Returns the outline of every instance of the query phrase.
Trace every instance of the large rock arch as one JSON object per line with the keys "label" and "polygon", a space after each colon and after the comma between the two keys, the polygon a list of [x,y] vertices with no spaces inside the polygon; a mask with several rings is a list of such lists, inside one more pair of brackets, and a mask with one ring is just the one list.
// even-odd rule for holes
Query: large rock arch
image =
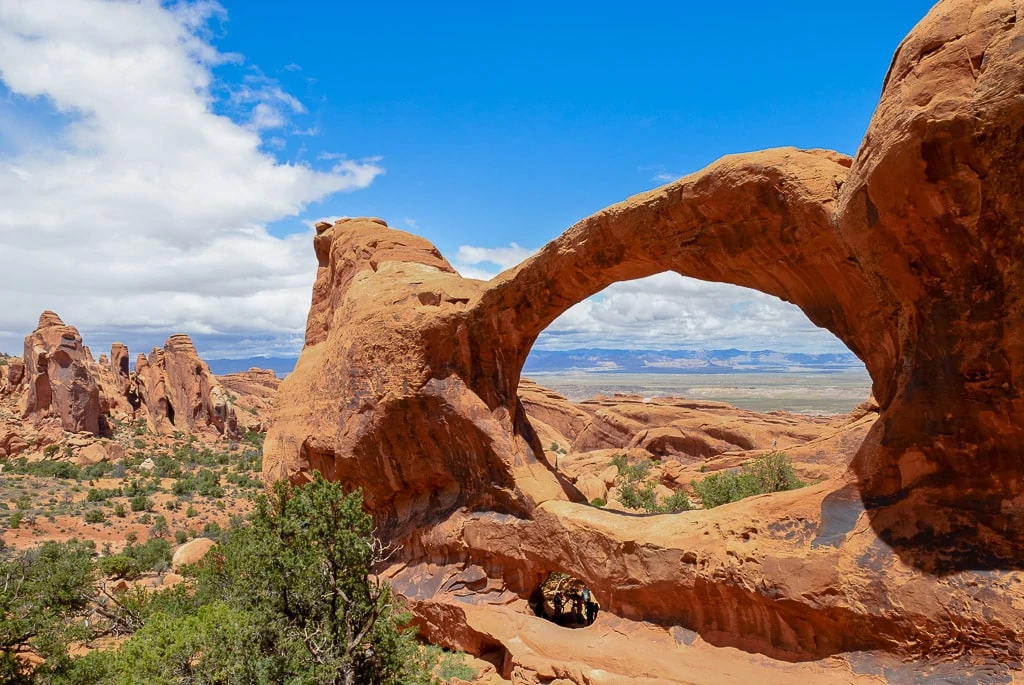
{"label": "large rock arch", "polygon": [[[718,594],[681,562],[649,563],[654,556],[685,557],[672,541],[684,524],[660,522],[650,538],[622,546],[612,514],[581,510],[578,493],[547,465],[516,393],[523,362],[538,334],[562,311],[611,283],[665,271],[757,288],[799,305],[813,322],[832,331],[866,362],[882,414],[852,465],[874,531],[907,565],[939,576],[971,569],[1018,569],[1024,557],[1024,402],[1020,394],[1024,361],[1024,9],[1009,0],[946,0],[938,4],[898,48],[871,125],[854,160],[832,152],[779,149],[726,157],[698,173],[608,208],[580,222],[520,266],[487,283],[460,278],[432,244],[369,218],[318,225],[315,246],[319,264],[303,354],[294,372],[280,387],[278,416],[265,446],[265,476],[301,482],[313,468],[365,490],[367,505],[410,563],[478,564],[516,593],[527,594],[567,535],[580,536],[600,564],[566,547],[560,566],[585,581],[613,613],[686,625],[710,635],[743,633],[744,646],[796,658],[894,643],[942,622],[949,608],[925,607],[917,617],[884,619],[858,589],[837,600],[794,589],[763,591],[734,582],[757,615],[743,624],[689,604]],[[803,609],[810,603],[828,604],[818,627],[833,636],[823,640]],[[634,575],[633,590],[613,593],[603,574]],[[674,608],[661,600],[667,588],[688,599]],[[838,492],[825,487],[818,501],[822,511]]]}

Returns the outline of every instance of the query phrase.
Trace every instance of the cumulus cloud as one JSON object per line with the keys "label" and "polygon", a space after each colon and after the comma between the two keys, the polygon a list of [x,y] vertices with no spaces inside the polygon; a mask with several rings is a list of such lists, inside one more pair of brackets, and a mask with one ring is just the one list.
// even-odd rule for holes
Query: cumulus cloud
{"label": "cumulus cloud", "polygon": [[[646,278],[613,284],[600,293],[570,308],[543,332],[535,345],[536,349],[561,350],[586,348],[635,349],[718,349],[735,348],[747,350],[772,349],[777,351],[822,353],[847,351],[844,345],[830,333],[813,325],[798,307],[761,292],[729,284],[711,283],[666,272]],[[488,279],[497,274],[475,266],[488,263],[503,268],[514,266],[535,252],[513,243],[508,247],[492,248],[461,246],[453,264],[461,274],[468,277]]]}
{"label": "cumulus cloud", "polygon": [[[214,67],[243,58],[218,52],[209,41],[209,20],[225,12],[217,3],[200,1],[166,6],[155,0],[0,0],[0,140],[28,130],[33,134],[0,147],[0,242],[4,245],[0,285],[0,349],[16,350],[42,309],[56,309],[66,321],[105,337],[121,330],[184,331],[212,336],[278,333],[297,349],[296,335],[303,327],[316,265],[310,245],[312,231],[278,238],[267,231],[268,223],[302,215],[309,204],[335,193],[365,188],[384,171],[378,159],[355,160],[334,154],[319,167],[281,161],[264,150],[284,145],[281,130],[306,109],[301,102],[253,66],[239,84],[220,84],[214,78]],[[49,121],[45,137],[29,120]],[[272,129],[278,137],[261,138]]]}
{"label": "cumulus cloud", "polygon": [[546,329],[535,344],[538,349],[560,350],[593,347],[620,349],[719,349],[736,348],[746,350],[772,349],[777,351],[820,353],[847,351],[844,345],[829,332],[812,324],[798,307],[757,291],[728,284],[706,282],[681,276],[672,271],[646,278],[614,284],[597,295],[572,307]]}

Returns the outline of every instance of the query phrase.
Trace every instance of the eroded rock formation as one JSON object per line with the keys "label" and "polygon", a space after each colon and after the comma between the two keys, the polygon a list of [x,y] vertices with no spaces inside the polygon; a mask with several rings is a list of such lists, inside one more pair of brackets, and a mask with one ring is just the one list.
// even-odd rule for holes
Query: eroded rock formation
{"label": "eroded rock formation", "polygon": [[[25,341],[25,363],[12,357],[4,369],[4,392],[13,393],[24,384],[28,387],[20,401],[23,416],[36,422],[46,419],[55,419],[63,431],[91,433],[97,435],[108,432],[110,419],[123,422],[144,419],[151,431],[158,433],[211,431],[234,438],[240,434],[233,399],[198,355],[190,338],[180,334],[171,336],[163,349],[155,348],[148,358],[140,354],[134,372],[129,371],[128,348],[120,343],[113,343],[109,360],[102,354],[100,363],[92,360],[76,328],[65,325],[54,312],[43,312],[37,328]],[[270,406],[267,387],[276,387],[276,377],[271,381],[259,369],[247,372],[248,385],[240,393],[259,388],[257,395],[248,405]],[[262,429],[263,424],[257,420],[253,429]]]}
{"label": "eroded rock formation", "polygon": [[220,433],[232,436],[238,436],[237,419],[226,392],[205,363],[199,357],[191,340],[187,335],[177,334],[168,339],[163,349],[154,348],[148,358],[140,354],[135,366],[136,384],[140,405],[145,408],[145,416],[151,430],[160,433],[167,433],[176,430],[191,432],[211,427]]}
{"label": "eroded rock formation", "polygon": [[[437,614],[451,619],[461,605],[515,608],[552,569],[583,579],[611,614],[693,630],[704,640],[796,660],[871,650],[907,657],[958,660],[970,668],[1019,667],[1024,616],[1017,594],[1024,554],[1024,398],[1024,166],[1024,7],[1009,0],[943,0],[898,48],[873,120],[856,158],[819,150],[779,149],[726,157],[696,173],[603,210],[572,227],[526,262],[487,283],[460,278],[432,244],[370,218],[318,225],[314,244],[319,264],[302,357],[279,391],[277,422],[266,439],[265,475],[302,482],[313,468],[362,490],[384,533],[402,545],[403,567],[392,579],[415,604],[426,633],[445,640]],[[585,507],[581,493],[554,469],[517,393],[524,361],[539,333],[568,308],[613,283],[666,271],[754,288],[797,304],[813,322],[833,332],[866,363],[881,413],[853,461],[853,474],[807,489],[710,511],[641,519]],[[574,414],[549,407],[537,418],[594,445],[631,430],[619,417],[588,437]],[[472,564],[484,570],[483,590],[453,596],[437,578],[457,578]],[[493,646],[501,638],[473,631],[465,618],[461,637]],[[655,437],[667,445],[690,445],[683,430]]]}
{"label": "eroded rock formation", "polygon": [[74,326],[66,326],[57,314],[48,310],[40,316],[37,328],[25,340],[24,353],[25,372],[28,388],[23,401],[23,417],[28,418],[58,417],[65,430],[76,432],[83,431],[98,434],[100,429],[100,413],[99,390],[95,380],[88,368],[90,363],[80,335]]}

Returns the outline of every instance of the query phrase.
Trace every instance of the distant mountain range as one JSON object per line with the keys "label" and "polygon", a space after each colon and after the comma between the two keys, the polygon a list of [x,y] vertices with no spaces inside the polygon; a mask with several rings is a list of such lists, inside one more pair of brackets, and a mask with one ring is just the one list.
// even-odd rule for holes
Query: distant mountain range
{"label": "distant mountain range", "polygon": [[279,378],[289,374],[294,368],[298,358],[286,357],[253,357],[242,359],[214,359],[206,360],[213,374],[220,375],[246,371],[254,367],[273,370]]}
{"label": "distant mountain range", "polygon": [[672,373],[677,374],[775,372],[814,371],[840,371],[864,368],[862,363],[853,353],[808,354],[802,353],[786,353],[768,350],[746,351],[735,349],[711,350],[659,350],[580,349],[563,351],[534,350],[529,354],[523,373],[563,372],[610,373]]}
{"label": "distant mountain range", "polygon": [[[864,368],[862,364],[852,353],[809,354],[801,353],[786,353],[768,350],[746,351],[735,349],[709,350],[627,350],[590,348],[562,351],[533,350],[526,361],[523,373],[596,373],[667,373],[684,374],[748,372],[839,371]],[[289,357],[253,357],[242,359],[211,359],[208,363],[213,373],[219,375],[244,371],[252,367],[272,370],[281,378],[293,370],[297,359]]]}

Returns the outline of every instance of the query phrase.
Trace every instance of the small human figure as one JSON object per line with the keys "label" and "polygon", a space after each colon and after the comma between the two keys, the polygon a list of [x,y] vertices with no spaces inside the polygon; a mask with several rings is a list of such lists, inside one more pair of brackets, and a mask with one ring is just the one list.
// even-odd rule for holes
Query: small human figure
{"label": "small human figure", "polygon": [[563,599],[560,593],[556,593],[552,601],[553,606],[555,614],[554,613],[555,618],[561,617],[562,613],[564,604],[563,603]]}
{"label": "small human figure", "polygon": [[598,606],[596,602],[589,601],[586,606],[587,620],[587,625],[592,624],[596,618],[598,611]]}

